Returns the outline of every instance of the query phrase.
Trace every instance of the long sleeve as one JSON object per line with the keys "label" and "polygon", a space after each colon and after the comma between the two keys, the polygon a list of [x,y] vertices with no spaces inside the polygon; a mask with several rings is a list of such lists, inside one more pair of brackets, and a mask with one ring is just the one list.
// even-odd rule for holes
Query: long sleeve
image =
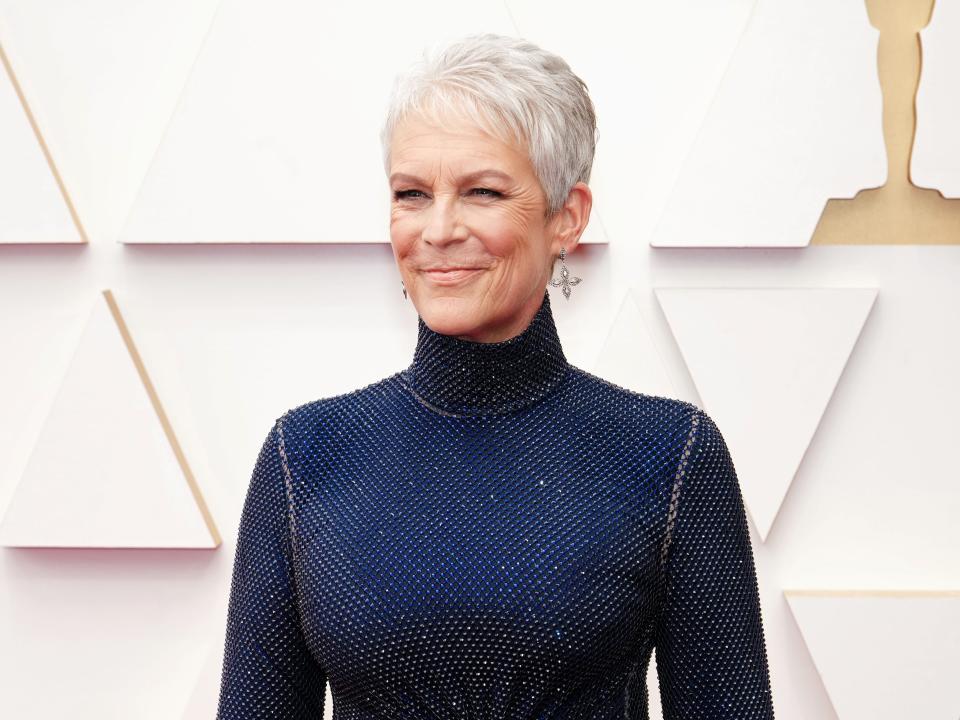
{"label": "long sleeve", "polygon": [[656,661],[664,720],[768,720],[774,717],[766,651],[752,547],[740,488],[729,450],[717,426],[708,414],[697,408],[692,415],[690,429],[674,481],[662,556],[665,560],[666,591],[662,612],[655,629]]}
{"label": "long sleeve", "polygon": [[291,541],[285,470],[282,455],[282,417],[272,427],[259,453],[246,496],[239,528],[229,601],[227,626],[217,720],[247,720],[272,718],[288,720],[315,720],[323,717],[325,677],[307,647],[301,625],[294,580],[293,549]]}

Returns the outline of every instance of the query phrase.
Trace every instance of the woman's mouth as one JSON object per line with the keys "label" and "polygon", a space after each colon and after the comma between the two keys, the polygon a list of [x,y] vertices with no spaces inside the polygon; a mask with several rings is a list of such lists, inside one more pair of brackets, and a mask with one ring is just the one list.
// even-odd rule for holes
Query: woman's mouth
{"label": "woman's mouth", "polygon": [[462,268],[434,269],[427,269],[422,272],[432,282],[439,285],[450,285],[458,283],[478,273],[481,268]]}

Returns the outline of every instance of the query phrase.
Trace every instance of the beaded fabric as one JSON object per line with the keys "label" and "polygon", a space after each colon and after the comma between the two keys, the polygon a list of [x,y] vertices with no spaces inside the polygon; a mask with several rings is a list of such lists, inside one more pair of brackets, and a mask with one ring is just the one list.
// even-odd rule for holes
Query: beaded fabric
{"label": "beaded fabric", "polygon": [[662,709],[666,720],[774,718],[753,553],[737,475],[724,439],[710,416],[689,402],[632,392],[570,365],[563,354],[546,291],[537,315],[521,334],[499,343],[477,343],[434,332],[420,319],[414,359],[408,368],[360,389],[296,406],[275,421],[259,453],[242,510],[230,595],[217,719],[321,720],[329,681],[335,720],[480,720],[648,718],[646,671],[655,647]]}

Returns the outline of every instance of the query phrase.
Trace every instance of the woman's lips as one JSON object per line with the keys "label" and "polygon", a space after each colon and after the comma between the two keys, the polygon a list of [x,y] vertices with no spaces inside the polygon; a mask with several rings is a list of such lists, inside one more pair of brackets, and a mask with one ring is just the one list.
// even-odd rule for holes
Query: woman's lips
{"label": "woman's lips", "polygon": [[447,270],[424,270],[422,273],[434,283],[440,285],[450,285],[458,283],[474,275],[480,271],[480,268],[458,268]]}

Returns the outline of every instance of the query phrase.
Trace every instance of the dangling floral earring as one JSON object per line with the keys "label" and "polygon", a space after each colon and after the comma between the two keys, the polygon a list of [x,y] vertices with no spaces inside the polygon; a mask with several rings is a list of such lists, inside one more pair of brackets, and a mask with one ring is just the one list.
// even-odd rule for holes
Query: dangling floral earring
{"label": "dangling floral earring", "polygon": [[578,285],[581,281],[581,277],[571,276],[569,270],[565,264],[565,247],[561,247],[560,258],[561,264],[560,279],[551,279],[550,285],[554,287],[562,287],[562,292],[568,301],[571,293],[571,286]]}
{"label": "dangling floral earring", "polygon": [[402,279],[401,278],[401,282],[403,294],[404,298],[407,299],[407,291],[405,287],[405,285]]}

